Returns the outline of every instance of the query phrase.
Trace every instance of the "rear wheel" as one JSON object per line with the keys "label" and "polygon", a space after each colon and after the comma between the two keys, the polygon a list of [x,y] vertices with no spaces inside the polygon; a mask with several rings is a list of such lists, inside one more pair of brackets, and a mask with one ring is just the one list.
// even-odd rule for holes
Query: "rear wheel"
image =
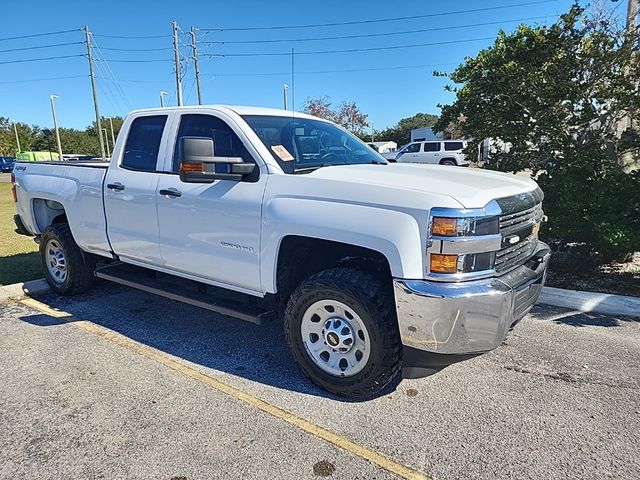
{"label": "rear wheel", "polygon": [[452,159],[443,159],[440,163],[440,165],[452,166],[456,166],[458,164]]}
{"label": "rear wheel", "polygon": [[372,398],[395,386],[400,379],[401,355],[401,343],[395,313],[395,305],[392,292],[380,282],[368,274],[352,268],[336,268],[323,271],[304,281],[291,296],[285,312],[285,332],[290,349],[301,370],[313,383],[330,392],[357,400]]}
{"label": "rear wheel", "polygon": [[90,288],[93,278],[92,266],[86,264],[81,250],[76,243],[67,224],[62,223],[52,225],[46,228],[41,238],[39,250],[45,278],[54,292],[63,295],[71,295],[84,292]]}

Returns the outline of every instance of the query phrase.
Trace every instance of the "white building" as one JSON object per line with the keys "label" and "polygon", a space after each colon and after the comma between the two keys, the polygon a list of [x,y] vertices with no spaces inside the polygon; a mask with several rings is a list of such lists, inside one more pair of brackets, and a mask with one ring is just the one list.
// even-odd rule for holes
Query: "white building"
{"label": "white building", "polygon": [[418,141],[435,141],[442,140],[443,136],[442,132],[438,132],[434,133],[431,127],[424,127],[420,128],[411,130],[411,142]]}
{"label": "white building", "polygon": [[381,141],[377,142],[371,142],[367,144],[379,153],[384,153],[393,152],[397,150],[397,143],[392,141]]}

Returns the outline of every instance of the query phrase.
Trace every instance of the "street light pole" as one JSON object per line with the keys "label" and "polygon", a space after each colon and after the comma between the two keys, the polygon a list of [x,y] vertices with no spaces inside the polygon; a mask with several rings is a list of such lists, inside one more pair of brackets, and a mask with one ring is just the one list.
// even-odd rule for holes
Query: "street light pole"
{"label": "street light pole", "polygon": [[58,153],[59,155],[59,160],[63,160],[63,157],[59,132],[55,108],[55,104],[54,99],[61,98],[56,95],[50,95],[50,99],[53,119],[54,128],[56,137]]}
{"label": "street light pole", "polygon": [[283,84],[283,104],[284,110],[288,110],[288,86],[285,82],[285,84]]}
{"label": "street light pole", "polygon": [[16,122],[14,120],[13,125],[17,149],[17,152],[15,153],[19,153],[21,150],[20,142],[18,133],[17,126]]}
{"label": "street light pole", "polygon": [[160,93],[160,106],[162,107],[166,106],[164,104],[164,96],[168,95],[168,92],[162,91]]}

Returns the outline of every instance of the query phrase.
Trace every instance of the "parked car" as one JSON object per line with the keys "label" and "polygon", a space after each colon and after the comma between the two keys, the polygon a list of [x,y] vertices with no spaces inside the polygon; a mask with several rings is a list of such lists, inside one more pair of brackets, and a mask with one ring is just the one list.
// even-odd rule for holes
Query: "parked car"
{"label": "parked car", "polygon": [[538,240],[543,194],[533,180],[524,177],[472,169],[458,171],[430,165],[390,164],[359,139],[328,121],[300,113],[253,107],[203,106],[141,110],[131,113],[125,121],[109,162],[18,162],[14,171],[17,232],[37,237],[44,274],[53,291],[66,296],[89,290],[94,276],[259,324],[273,318],[283,318],[285,335],[293,357],[306,376],[325,390],[355,399],[371,398],[394,386],[403,376],[416,378],[496,348],[539,298],[549,258],[549,248]]}
{"label": "parked car", "polygon": [[441,141],[418,141],[407,144],[398,151],[395,160],[399,163],[414,163],[435,164],[455,166],[468,166],[469,162],[465,158],[463,150],[467,145],[465,141],[457,140],[445,140]]}
{"label": "parked car", "polygon": [[15,160],[15,158],[11,157],[2,156],[1,158],[0,156],[0,172],[5,173],[7,173],[13,171]]}

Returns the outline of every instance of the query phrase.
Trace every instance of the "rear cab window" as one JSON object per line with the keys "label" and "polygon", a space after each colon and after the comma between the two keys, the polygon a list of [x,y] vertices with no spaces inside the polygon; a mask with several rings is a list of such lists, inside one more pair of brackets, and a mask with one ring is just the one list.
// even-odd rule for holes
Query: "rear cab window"
{"label": "rear cab window", "polygon": [[121,167],[131,170],[147,172],[155,172],[162,138],[167,119],[167,115],[155,115],[153,116],[143,116],[135,118],[131,124],[128,135],[121,163]]}

